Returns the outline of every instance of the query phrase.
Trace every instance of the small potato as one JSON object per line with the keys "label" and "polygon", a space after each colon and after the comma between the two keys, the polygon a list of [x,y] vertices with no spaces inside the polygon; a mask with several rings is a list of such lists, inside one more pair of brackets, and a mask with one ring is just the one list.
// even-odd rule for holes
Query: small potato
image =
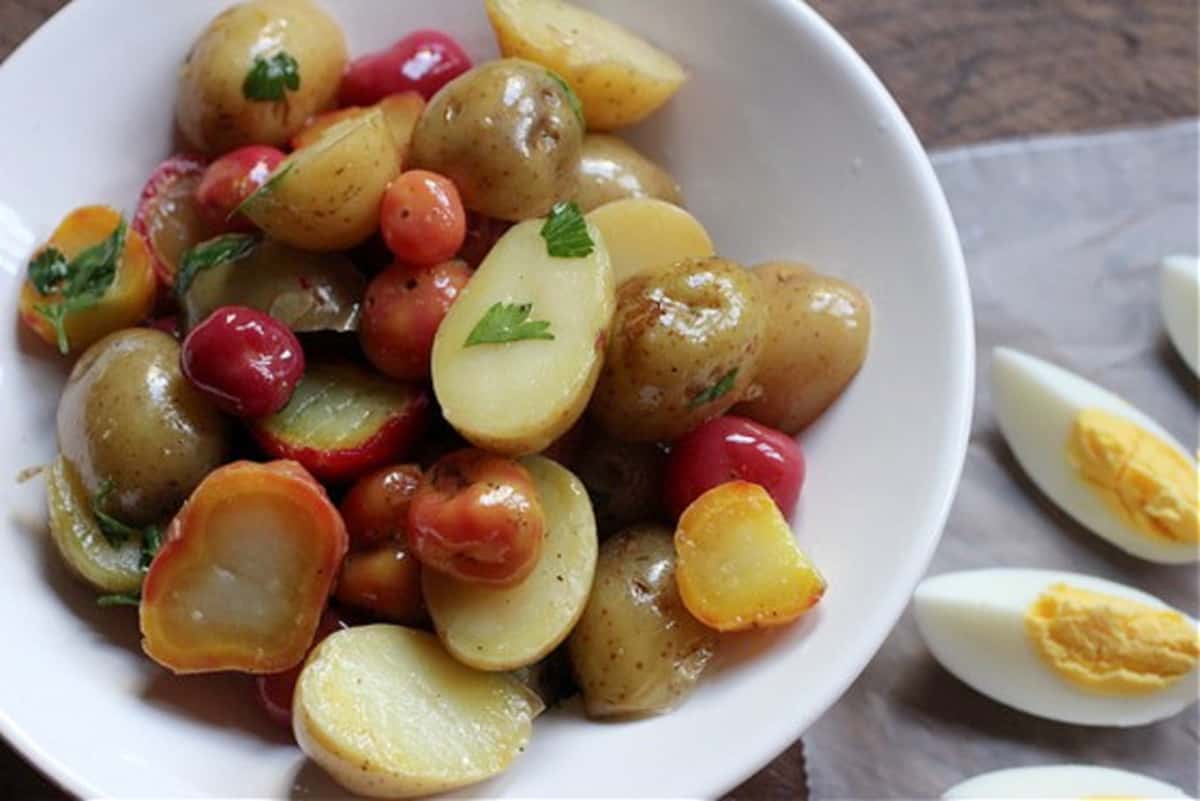
{"label": "small potato", "polygon": [[591,403],[591,414],[611,435],[631,442],[674,441],[702,422],[722,414],[740,398],[751,380],[762,344],[765,323],[761,285],[737,263],[716,257],[704,260],[689,260],[629,279],[619,287],[608,353]]}
{"label": "small potato", "polygon": [[763,350],[746,400],[734,408],[734,412],[793,435],[811,423],[838,397],[859,370],[866,356],[871,328],[871,305],[861,290],[844,281],[812,272],[806,266],[777,261],[753,269],[765,288],[768,321]]}
{"label": "small potato", "polygon": [[382,110],[374,108],[360,115],[354,115],[327,128],[315,142],[294,152],[278,166],[264,185],[242,205],[244,213],[269,236],[281,242],[304,250],[319,251],[345,250],[359,244],[375,233],[379,226],[381,202],[389,183],[399,175],[400,167],[394,139]]}
{"label": "small potato", "polygon": [[610,131],[640,122],[668,101],[687,78],[684,70],[673,58],[621,26],[591,12],[558,0],[486,0],[486,9],[501,52],[504,56],[526,58],[552,69],[563,77],[580,97],[589,130]]}
{"label": "small potato", "polygon": [[670,530],[657,526],[634,526],[612,537],[601,547],[593,590],[583,615],[568,641],[568,652],[575,677],[580,685],[587,714],[593,717],[624,716],[665,712],[678,704],[692,688],[715,651],[716,635],[691,617],[683,605],[676,587],[675,571],[676,559]]}
{"label": "small potato", "polygon": [[[571,428],[585,409],[601,367],[614,299],[611,264],[601,238],[594,234],[595,250],[583,258],[551,258],[540,232],[544,221],[532,220],[513,227],[496,244],[447,313],[435,336],[432,354],[432,383],[445,417],[458,432],[479,447],[511,456],[539,452]],[[547,322],[544,333],[554,339],[534,338],[468,345],[468,338],[487,317],[497,322],[500,309],[518,313],[528,303],[526,322]]]}
{"label": "small potato", "polygon": [[672,265],[685,259],[710,257],[714,255],[713,243],[704,227],[688,212],[667,202],[651,198],[631,198],[611,202],[591,212],[587,218],[601,231],[612,262],[615,282],[618,287],[627,279],[637,274]]}
{"label": "small potato", "polygon": [[62,456],[75,470],[88,497],[97,495],[106,481],[113,484],[103,511],[132,526],[143,526],[170,518],[203,478],[224,461],[228,445],[228,424],[212,403],[187,381],[180,369],[180,345],[172,337],[158,330],[124,329],[97,342],[81,355],[71,372],[59,402],[57,417],[58,442]]}
{"label": "small potato", "polygon": [[594,508],[598,531],[604,536],[636,523],[644,523],[664,519],[663,496],[666,455],[657,444],[623,442],[595,430],[578,449],[576,471],[586,487]]}
{"label": "small potato", "polygon": [[521,583],[505,589],[467,582],[427,569],[422,576],[427,605],[439,635],[449,652],[463,663],[482,670],[511,670],[536,663],[552,651],[565,639],[581,615],[591,590],[597,555],[595,522],[586,490],[575,476],[554,462],[536,455],[520,460],[533,477],[545,514],[545,538],[540,558],[532,573]]}
{"label": "small potato", "polygon": [[406,169],[425,169],[450,178],[458,188],[466,208],[487,216],[514,222],[546,215],[556,202],[568,200],[576,193],[583,134],[582,125],[558,80],[542,66],[517,59],[504,59],[479,65],[445,86],[429,101],[413,133]]}
{"label": "small potato", "polygon": [[297,682],[293,704],[293,732],[301,749],[349,791],[374,798],[403,798],[429,795],[479,782],[504,771],[529,743],[533,719],[544,708],[538,696],[509,675],[476,671],[451,658],[432,634],[389,624],[352,627],[332,634],[313,651]]}
{"label": "small potato", "polygon": [[[346,45],[338,23],[309,0],[254,0],[227,9],[213,20],[193,46],[181,70],[176,118],[187,141],[200,151],[214,155],[252,144],[283,146],[315,114],[333,105],[346,60]],[[272,72],[283,74],[295,67],[294,85],[278,84],[278,99],[262,97],[262,79]]]}
{"label": "small potato", "polygon": [[619,199],[648,197],[660,199],[677,206],[683,205],[680,187],[673,177],[664,169],[643,155],[622,139],[613,135],[590,133],[584,137],[580,168],[580,182],[575,201],[585,213],[602,205]]}

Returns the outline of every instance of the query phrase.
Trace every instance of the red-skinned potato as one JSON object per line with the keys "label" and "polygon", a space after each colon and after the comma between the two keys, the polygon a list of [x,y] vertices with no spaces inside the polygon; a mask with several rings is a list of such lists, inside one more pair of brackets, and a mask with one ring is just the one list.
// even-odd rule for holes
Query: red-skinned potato
{"label": "red-skinned potato", "polygon": [[528,470],[517,461],[475,449],[465,449],[444,456],[430,468],[409,507],[409,537],[415,553],[423,566],[467,582],[507,586],[519,583],[533,570],[541,553],[545,524],[544,514],[536,488]]}
{"label": "red-skinned potato", "polygon": [[462,261],[448,261],[430,268],[421,268],[398,264],[377,275],[368,286],[359,327],[359,336],[364,352],[375,367],[390,377],[403,380],[426,380],[430,377],[431,351],[437,330],[453,302],[471,277],[471,272]]}
{"label": "red-skinned potato", "polygon": [[334,596],[340,603],[364,613],[373,620],[398,623],[411,626],[422,626],[428,622],[421,583],[421,566],[408,545],[402,541],[386,543],[370,549],[351,552],[344,561]]}
{"label": "red-skinned potato", "polygon": [[471,68],[471,60],[458,42],[448,35],[436,30],[418,30],[407,35],[385,50],[360,56],[349,64],[339,89],[339,101],[341,105],[365,105],[372,104],[393,93],[413,91],[428,99],[449,81]]}
{"label": "red-skinned potato", "polygon": [[453,182],[441,175],[424,170],[411,170],[401,174],[389,186],[382,200],[380,225],[384,240],[391,252],[401,261],[414,266],[431,266],[451,259],[460,249],[465,239],[466,219],[460,196]]}
{"label": "red-skinned potato", "polygon": [[408,511],[410,503],[421,483],[423,472],[417,464],[400,464],[380,468],[360,478],[347,492],[339,506],[353,549],[365,549],[380,545],[392,540],[407,540]]}
{"label": "red-skinned potato", "polygon": [[277,148],[261,145],[249,145],[230,152],[213,161],[205,171],[195,190],[195,200],[209,225],[218,230],[254,231],[255,227],[243,214],[233,214],[240,204],[263,185],[270,174],[286,156]]}
{"label": "red-skinned potato", "polygon": [[202,481],[169,526],[164,543],[152,563],[143,585],[140,615],[143,650],[158,663],[178,674],[231,670],[253,673],[277,673],[298,665],[308,650],[349,542],[344,525],[321,485],[300,465],[286,460],[263,464],[239,461],[217,469]]}
{"label": "red-skinned potato", "polygon": [[131,227],[144,238],[151,254],[155,274],[164,286],[171,286],[183,254],[196,244],[210,238],[223,230],[224,224],[212,226],[199,207],[194,195],[205,174],[207,162],[200,157],[187,154],[178,154],[168,158],[157,166],[143,187]]}
{"label": "red-skinned potato", "polygon": [[249,429],[262,449],[276,458],[296,460],[321,480],[334,482],[352,480],[378,467],[404,458],[425,427],[430,404],[427,391],[417,386],[393,382],[348,363],[311,363],[287,405],[275,414],[254,420]]}
{"label": "red-skinned potato", "polygon": [[[280,673],[262,674],[255,676],[256,697],[263,709],[272,720],[291,731],[292,725],[292,709],[295,687],[304,663]],[[331,634],[350,626],[334,612],[327,608],[322,615],[312,642],[309,648],[309,652]]]}

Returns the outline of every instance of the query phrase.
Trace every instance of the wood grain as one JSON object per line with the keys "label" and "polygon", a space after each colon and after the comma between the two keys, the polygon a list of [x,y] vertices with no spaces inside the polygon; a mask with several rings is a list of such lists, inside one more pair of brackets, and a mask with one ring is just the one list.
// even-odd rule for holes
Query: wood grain
{"label": "wood grain", "polygon": [[[959,145],[1001,137],[1151,123],[1197,114],[1200,101],[1200,61],[1197,54],[1200,7],[1195,0],[811,0],[812,5],[846,36],[883,79],[909,117],[923,142],[930,148]],[[736,801],[770,801],[805,798],[806,782],[802,744],[797,743],[728,797]],[[49,15],[64,5],[64,0],[0,0],[0,62]],[[66,798],[0,743],[0,798],[18,800]]]}

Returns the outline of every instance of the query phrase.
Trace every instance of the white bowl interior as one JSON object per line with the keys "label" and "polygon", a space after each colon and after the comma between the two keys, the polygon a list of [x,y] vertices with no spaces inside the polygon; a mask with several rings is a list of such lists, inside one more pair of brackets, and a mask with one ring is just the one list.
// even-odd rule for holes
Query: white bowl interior
{"label": "white bowl interior", "polygon": [[[773,634],[729,638],[721,663],[684,707],[669,716],[622,724],[590,724],[571,706],[540,721],[530,750],[509,773],[472,791],[482,796],[708,796],[728,789],[770,759],[833,703],[873,654],[902,610],[936,543],[962,465],[973,376],[971,315],[957,239],[937,183],[912,132],[881,86],[844,42],[807,7],[785,0],[731,3],[718,0],[598,0],[590,3],[670,50],[687,66],[692,78],[677,98],[632,137],[673,171],[722,253],[749,263],[774,258],[802,259],[863,286],[874,301],[874,336],[866,367],[840,402],[802,438],[810,465],[796,532],[830,582],[826,599],[802,624]],[[0,496],[8,515],[0,525],[0,578],[11,607],[0,623],[7,658],[0,660],[0,730],[43,769],[77,794],[119,796],[317,796],[335,790],[256,710],[249,681],[233,675],[173,679],[139,655],[135,617],[127,610],[95,608],[91,593],[67,576],[46,544],[43,483],[15,484],[16,471],[52,458],[55,402],[66,367],[18,328],[14,300],[28,254],[70,207],[102,201],[132,211],[142,181],[170,148],[176,69],[196,34],[227,1],[75,0],[0,69],[0,272],[0,385],[7,401],[0,422]],[[494,45],[478,0],[384,3],[377,0],[327,0],[356,53],[383,46],[414,27],[439,27],[458,36],[478,60],[493,55]]]}

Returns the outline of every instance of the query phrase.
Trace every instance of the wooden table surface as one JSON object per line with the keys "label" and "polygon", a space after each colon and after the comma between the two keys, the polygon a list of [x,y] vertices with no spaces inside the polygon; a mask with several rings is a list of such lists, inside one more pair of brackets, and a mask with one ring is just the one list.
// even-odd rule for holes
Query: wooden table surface
{"label": "wooden table surface", "polygon": [[[1196,0],[811,0],[812,4],[844,34],[886,82],[929,149],[1037,133],[1070,132],[1155,122],[1198,115],[1200,69],[1197,51],[1198,7]],[[731,795],[740,801],[802,798],[804,793],[803,747],[798,743]],[[65,0],[0,0],[0,62],[52,12],[63,6]],[[0,799],[63,799],[62,794],[0,743]]]}

